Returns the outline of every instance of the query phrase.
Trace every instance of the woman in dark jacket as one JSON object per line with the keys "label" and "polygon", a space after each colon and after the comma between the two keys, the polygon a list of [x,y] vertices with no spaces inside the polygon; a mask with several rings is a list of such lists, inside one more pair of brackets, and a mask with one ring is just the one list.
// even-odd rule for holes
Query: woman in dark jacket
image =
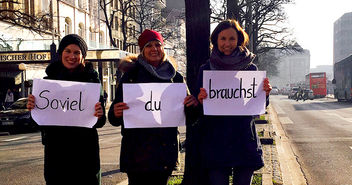
{"label": "woman in dark jacket", "polygon": [[[262,152],[261,145],[256,132],[253,116],[210,116],[202,115],[199,121],[201,132],[200,154],[202,163],[207,172],[209,179],[209,184],[214,185],[229,185],[229,176],[233,174],[233,179],[234,185],[250,185],[253,172],[263,166]],[[203,70],[231,70],[235,71],[244,70],[249,70],[256,71],[257,67],[252,62],[255,56],[245,47],[248,42],[248,36],[235,20],[227,20],[222,22],[216,27],[211,36],[211,40],[213,47],[210,59],[200,69],[198,82],[200,91],[198,95],[198,100],[202,103],[207,96],[207,92],[202,88]],[[267,77],[264,81],[264,89],[268,97],[271,88]]]}
{"label": "woman in dark jacket", "polygon": [[[177,127],[149,128],[133,128],[125,129],[122,116],[123,110],[128,109],[127,103],[123,103],[123,96],[122,85],[126,83],[183,83],[183,79],[182,75],[178,73],[170,62],[166,58],[163,46],[163,39],[160,33],[152,30],[144,30],[138,40],[141,53],[138,57],[129,57],[121,62],[119,66],[120,71],[124,73],[119,83],[116,94],[116,98],[112,104],[109,111],[108,116],[110,123],[115,126],[121,126],[122,142],[120,160],[120,168],[122,172],[127,172],[129,181],[129,185],[140,185],[145,184],[162,185],[166,185],[169,177],[176,164],[178,153]],[[199,105],[195,97],[190,95],[185,98],[184,103],[186,107],[186,112],[194,106]]]}
{"label": "woman in dark jacket", "polygon": [[[100,102],[96,103],[94,116],[98,117],[98,121],[93,128],[61,126],[41,126],[42,138],[42,142],[44,146],[44,175],[47,185],[59,185],[66,184],[75,185],[79,184],[92,185],[99,185],[101,182],[99,149],[99,143],[97,129],[103,126],[106,120],[105,113],[105,109],[103,106],[103,97],[100,95]],[[87,51],[87,46],[84,40],[80,36],[73,34],[65,36],[61,41],[58,49],[59,57],[59,61],[50,64],[46,69],[46,79],[83,82],[100,83],[97,72],[93,68],[92,64],[84,61]],[[33,95],[29,95],[27,108],[31,110],[35,107],[35,99]]]}

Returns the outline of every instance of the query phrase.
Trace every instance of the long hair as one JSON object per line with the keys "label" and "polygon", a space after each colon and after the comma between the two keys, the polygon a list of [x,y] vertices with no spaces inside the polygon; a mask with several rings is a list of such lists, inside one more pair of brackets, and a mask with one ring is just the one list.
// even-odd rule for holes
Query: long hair
{"label": "long hair", "polygon": [[232,28],[236,30],[238,37],[238,41],[237,46],[241,48],[243,48],[247,46],[249,41],[249,39],[248,35],[244,30],[239,24],[236,20],[232,19],[227,19],[229,20],[225,20],[219,23],[212,33],[210,39],[211,42],[213,46],[217,48],[218,47],[217,42],[219,33],[224,30],[230,28]]}

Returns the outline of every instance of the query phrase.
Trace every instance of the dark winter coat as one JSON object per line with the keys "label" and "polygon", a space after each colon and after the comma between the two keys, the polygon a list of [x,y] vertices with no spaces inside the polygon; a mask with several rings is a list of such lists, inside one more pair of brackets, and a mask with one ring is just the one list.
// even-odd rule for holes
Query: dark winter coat
{"label": "dark winter coat", "polygon": [[[79,184],[98,185],[100,182],[100,168],[99,145],[98,134],[96,128],[102,127],[105,123],[106,119],[104,110],[104,116],[98,120],[94,128],[73,127],[65,126],[41,126],[42,136],[42,142],[44,145],[45,162],[44,160],[44,173],[45,179],[48,185],[55,184]],[[85,67],[81,66],[78,69],[71,73],[63,66],[61,62],[56,62],[49,65],[46,70],[47,75],[46,79],[85,82],[100,83],[97,72],[93,68],[92,63],[87,63]],[[100,100],[102,107],[103,105],[103,98],[101,95]]]}
{"label": "dark winter coat", "polygon": [[[125,83],[152,83],[150,82],[159,83],[183,83],[183,77],[177,71],[175,77],[170,80],[162,80],[154,76],[143,67],[135,57],[133,57],[123,61],[119,66],[124,65],[124,62],[132,62],[134,67],[128,67],[129,69],[125,72],[120,80],[116,93],[116,97],[111,106],[108,114],[109,122],[115,126],[121,126],[122,140],[120,159],[120,168],[122,172],[147,172],[145,171],[154,172],[167,171],[171,172],[175,167],[178,156],[178,141],[177,136],[178,132],[177,127],[159,128],[144,128],[124,129],[123,118],[115,118],[113,109],[114,105],[119,102],[123,102],[123,96],[122,85]],[[186,110],[185,110],[187,112],[191,112]]]}
{"label": "dark winter coat", "polygon": [[[257,135],[253,116],[214,116],[202,115],[198,121],[200,132],[200,147],[201,163],[206,168],[229,167],[252,167],[255,169],[259,169],[264,165],[262,157],[262,150],[260,142]],[[202,87],[203,75],[203,70],[210,70],[209,62],[200,67],[200,70],[198,80],[198,88]],[[256,66],[253,64],[244,70],[257,70]]]}

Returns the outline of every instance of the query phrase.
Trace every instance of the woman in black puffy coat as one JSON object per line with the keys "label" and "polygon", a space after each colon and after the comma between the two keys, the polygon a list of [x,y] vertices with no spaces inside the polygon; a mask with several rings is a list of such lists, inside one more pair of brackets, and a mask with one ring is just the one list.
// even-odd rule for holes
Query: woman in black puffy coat
{"label": "woman in black puffy coat", "polygon": [[[177,136],[178,132],[177,127],[149,128],[124,128],[123,115],[123,110],[128,109],[128,105],[123,102],[123,94],[122,87],[124,83],[183,83],[183,76],[177,72],[165,55],[163,44],[163,39],[160,33],[152,30],[144,30],[138,40],[141,53],[138,57],[128,57],[121,61],[119,68],[124,74],[120,80],[117,90],[115,99],[111,106],[108,114],[109,122],[115,126],[121,126],[122,141],[120,160],[120,168],[122,172],[126,172],[128,176],[129,185],[142,185],[146,184],[161,185],[166,185],[168,178],[176,165],[178,154],[178,141]],[[192,109],[199,104],[195,97],[189,95],[184,100],[186,116],[191,113]]]}
{"label": "woman in black puffy coat", "polygon": [[[100,158],[99,153],[99,142],[97,128],[103,127],[106,121],[105,112],[103,105],[103,97],[101,93],[100,100],[95,105],[95,112],[94,116],[98,117],[98,121],[93,128],[62,126],[41,126],[42,138],[42,142],[44,146],[44,175],[47,185],[75,185],[79,184],[90,185],[97,185],[101,184]],[[84,40],[79,36],[75,34],[66,35],[61,41],[58,50],[59,60],[50,64],[46,69],[46,79],[83,82],[100,83],[98,74],[94,69],[92,64],[84,62],[87,52],[87,46]],[[27,108],[31,110],[35,107],[35,97],[29,94]]]}
{"label": "woman in black puffy coat", "polygon": [[[201,162],[208,176],[207,178],[210,185],[229,185],[229,176],[233,175],[233,185],[250,185],[253,172],[263,166],[262,151],[261,145],[257,135],[253,116],[216,116],[202,115],[199,120],[200,134],[200,156]],[[201,104],[207,96],[206,90],[202,88],[203,70],[226,70],[239,71],[243,70],[256,71],[257,67],[253,62],[255,55],[246,48],[248,41],[248,36],[235,20],[227,20],[222,22],[216,27],[211,36],[211,42],[213,46],[210,59],[200,69],[198,83],[200,91],[198,95],[198,99]],[[268,79],[264,79],[264,89],[266,92],[268,102],[268,96],[271,89]]]}

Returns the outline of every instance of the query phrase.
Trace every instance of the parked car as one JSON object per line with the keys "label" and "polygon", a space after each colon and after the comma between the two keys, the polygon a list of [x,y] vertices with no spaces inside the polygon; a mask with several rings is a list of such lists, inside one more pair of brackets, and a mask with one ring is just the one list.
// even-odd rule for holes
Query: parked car
{"label": "parked car", "polygon": [[28,99],[26,98],[20,98],[11,105],[5,110],[0,111],[0,131],[12,132],[23,131],[33,131],[38,129],[38,126],[32,118],[30,112],[26,107],[26,106]]}
{"label": "parked car", "polygon": [[274,88],[274,86],[270,92],[270,95],[278,95],[279,93],[279,92],[278,88]]}
{"label": "parked car", "polygon": [[304,92],[304,94],[307,94],[309,96],[307,98],[311,100],[315,99],[314,98],[314,94],[313,91],[309,89],[305,89]]}

